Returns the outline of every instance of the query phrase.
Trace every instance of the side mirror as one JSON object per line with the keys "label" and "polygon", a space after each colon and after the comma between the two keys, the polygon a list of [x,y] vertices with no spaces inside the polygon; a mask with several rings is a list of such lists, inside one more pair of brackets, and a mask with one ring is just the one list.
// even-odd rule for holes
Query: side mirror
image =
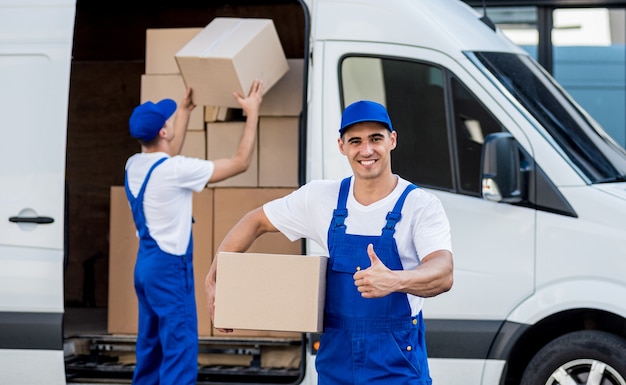
{"label": "side mirror", "polygon": [[520,157],[518,147],[516,141],[509,133],[500,132],[489,134],[485,139],[483,144],[481,165],[482,193],[483,198],[494,202],[516,203],[522,201],[522,179],[520,167]]}

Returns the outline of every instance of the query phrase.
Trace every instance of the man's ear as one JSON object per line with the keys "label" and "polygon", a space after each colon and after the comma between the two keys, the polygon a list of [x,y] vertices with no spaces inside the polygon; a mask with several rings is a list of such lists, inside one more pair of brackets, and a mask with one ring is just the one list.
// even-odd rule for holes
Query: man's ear
{"label": "man's ear", "polygon": [[347,155],[345,154],[344,143],[342,137],[339,137],[338,139],[338,143],[339,151],[342,153],[340,154]]}
{"label": "man's ear", "polygon": [[390,132],[391,148],[391,150],[395,149],[397,145],[397,130],[396,132],[395,130]]}

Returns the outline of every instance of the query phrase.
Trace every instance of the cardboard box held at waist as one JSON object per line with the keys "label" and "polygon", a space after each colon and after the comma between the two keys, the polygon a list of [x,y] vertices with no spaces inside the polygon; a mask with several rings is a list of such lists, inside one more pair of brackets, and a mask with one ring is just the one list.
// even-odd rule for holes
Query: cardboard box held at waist
{"label": "cardboard box held at waist", "polygon": [[214,324],[215,328],[303,332],[322,332],[324,310],[327,258],[318,256],[248,253],[236,253],[220,252],[218,256]]}
{"label": "cardboard box held at waist", "polygon": [[248,94],[254,79],[263,80],[265,93],[290,69],[272,19],[216,18],[176,53],[175,58],[186,86],[193,89],[192,99],[196,105],[217,106],[241,108],[232,94],[235,91],[244,96]]}

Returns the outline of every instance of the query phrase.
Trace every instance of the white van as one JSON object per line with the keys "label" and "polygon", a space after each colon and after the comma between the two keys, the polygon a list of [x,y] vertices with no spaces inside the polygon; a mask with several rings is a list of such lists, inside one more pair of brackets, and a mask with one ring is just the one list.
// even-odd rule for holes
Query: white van
{"label": "white van", "polygon": [[[456,282],[451,292],[426,300],[424,311],[432,378],[437,385],[468,384],[626,384],[626,153],[522,50],[460,0],[301,0],[304,17],[302,50],[305,61],[300,152],[300,181],[345,177],[351,170],[336,148],[337,127],[343,107],[356,99],[373,99],[386,104],[398,134],[399,145],[392,155],[394,171],[440,197],[452,224]],[[2,130],[0,210],[5,219],[0,223],[0,384],[65,384],[79,381],[65,365],[73,360],[78,338],[64,344],[64,278],[66,138],[73,44],[76,0],[0,0],[0,105],[2,109]],[[281,376],[280,371],[211,367],[198,383],[315,383],[315,335],[303,335],[298,370]],[[102,350],[123,345],[132,353],[132,340],[112,342],[103,334],[83,339],[96,358],[83,366],[94,380],[128,379],[115,370],[112,360],[97,359]],[[230,353],[263,354],[258,342],[240,339]],[[203,346],[212,351],[225,342],[206,340]],[[309,243],[305,252],[315,254],[317,246]]]}

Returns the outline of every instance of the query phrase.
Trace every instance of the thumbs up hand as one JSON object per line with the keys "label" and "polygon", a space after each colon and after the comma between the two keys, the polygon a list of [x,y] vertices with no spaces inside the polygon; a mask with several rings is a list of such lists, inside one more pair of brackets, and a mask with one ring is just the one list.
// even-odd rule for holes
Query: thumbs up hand
{"label": "thumbs up hand", "polygon": [[395,272],[387,268],[384,264],[378,257],[374,250],[373,245],[369,243],[367,250],[371,265],[366,269],[357,271],[353,276],[354,282],[363,298],[380,298],[394,292],[399,282]]}

